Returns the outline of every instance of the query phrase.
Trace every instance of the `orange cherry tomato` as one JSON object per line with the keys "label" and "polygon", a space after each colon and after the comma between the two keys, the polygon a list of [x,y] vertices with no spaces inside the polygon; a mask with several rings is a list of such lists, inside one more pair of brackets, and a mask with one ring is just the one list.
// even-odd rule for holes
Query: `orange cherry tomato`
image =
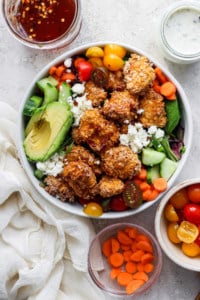
{"label": "orange cherry tomato", "polygon": [[103,214],[103,210],[101,206],[98,203],[94,202],[89,202],[89,203],[85,205],[83,209],[84,213],[90,216],[95,217],[101,216]]}
{"label": "orange cherry tomato", "polygon": [[198,227],[194,224],[187,221],[182,221],[179,227],[178,228],[177,232],[177,236],[182,242],[187,243],[189,244],[194,242],[198,236],[199,235],[199,231]]}
{"label": "orange cherry tomato", "polygon": [[189,200],[194,203],[200,203],[200,184],[196,183],[198,184],[194,184],[187,187],[187,192]]}
{"label": "orange cherry tomato", "polygon": [[126,54],[126,49],[123,47],[119,45],[115,44],[108,44],[106,45],[105,45],[104,49],[104,53],[105,55],[110,54],[114,54],[120,57],[121,58],[123,58]]}
{"label": "orange cherry tomato", "polygon": [[176,244],[181,243],[181,241],[178,237],[177,235],[177,231],[179,227],[179,224],[176,222],[171,222],[173,223],[169,223],[167,227],[167,234],[170,241]]}
{"label": "orange cherry tomato", "polygon": [[178,222],[179,220],[178,214],[177,214],[175,209],[172,204],[168,203],[165,207],[164,212],[165,217],[168,221],[173,222]]}
{"label": "orange cherry tomato", "polygon": [[188,202],[189,204],[189,201],[186,189],[182,188],[184,189],[182,189],[178,191],[171,197],[169,201],[173,206],[176,209],[182,209]]}
{"label": "orange cherry tomato", "polygon": [[181,248],[184,254],[190,257],[195,257],[199,255],[200,253],[200,247],[195,243],[186,244],[188,243],[182,243]]}
{"label": "orange cherry tomato", "polygon": [[103,59],[103,63],[106,68],[111,71],[117,71],[123,68],[124,65],[124,61],[118,56],[114,54],[110,53],[111,54],[106,54]]}

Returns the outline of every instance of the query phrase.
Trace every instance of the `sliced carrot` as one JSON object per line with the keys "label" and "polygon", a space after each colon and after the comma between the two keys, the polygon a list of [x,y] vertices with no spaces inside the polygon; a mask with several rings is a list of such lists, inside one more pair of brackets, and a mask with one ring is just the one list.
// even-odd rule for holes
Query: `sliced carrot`
{"label": "sliced carrot", "polygon": [[161,95],[166,96],[164,97],[168,97],[174,94],[175,94],[176,90],[176,87],[172,82],[168,81],[164,83],[163,83],[160,88],[160,91]]}
{"label": "sliced carrot", "polygon": [[144,181],[139,185],[141,186],[139,186],[142,191],[144,191],[151,188],[150,184],[149,184],[145,181]]}
{"label": "sliced carrot", "polygon": [[112,253],[118,252],[120,248],[120,244],[118,240],[115,238],[111,238],[111,249]]}
{"label": "sliced carrot", "polygon": [[130,249],[131,247],[131,245],[127,245],[121,244],[121,246],[120,246],[123,251],[126,251]]}
{"label": "sliced carrot", "polygon": [[160,85],[158,80],[156,78],[153,83],[153,88],[155,92],[160,93]]}
{"label": "sliced carrot", "polygon": [[67,68],[63,65],[61,65],[57,67],[55,74],[59,77],[61,77],[66,69]]}
{"label": "sliced carrot", "polygon": [[146,235],[141,233],[142,234],[138,234],[136,238],[137,243],[139,241],[145,241],[150,242],[150,240]]}
{"label": "sliced carrot", "polygon": [[128,233],[129,237],[133,239],[135,239],[138,233],[138,232],[137,228],[131,228]]}
{"label": "sliced carrot", "polygon": [[140,186],[140,185],[143,181],[140,179],[136,177],[135,179],[134,177],[134,183],[139,186]]}
{"label": "sliced carrot", "polygon": [[137,271],[137,267],[136,263],[129,261],[128,261],[125,266],[126,271],[129,273],[135,273]]}
{"label": "sliced carrot", "polygon": [[166,99],[169,100],[176,100],[176,93],[173,94],[169,96],[166,96]]}
{"label": "sliced carrot", "polygon": [[137,262],[141,261],[142,256],[144,255],[144,251],[142,250],[138,250],[134,252],[131,256],[131,261]]}
{"label": "sliced carrot", "polygon": [[123,265],[122,264],[124,263],[124,255],[123,257],[122,253],[118,252],[114,252],[116,253],[112,253],[109,257],[108,260],[111,266],[115,267],[119,267]]}
{"label": "sliced carrot", "polygon": [[154,265],[151,263],[146,263],[144,266],[144,272],[149,273],[153,271],[154,269]]}
{"label": "sliced carrot", "polygon": [[150,263],[152,262],[154,258],[153,254],[149,253],[146,253],[142,255],[141,259],[141,263],[145,264]]}
{"label": "sliced carrot", "polygon": [[126,262],[130,261],[130,258],[133,252],[131,251],[133,250],[125,250],[123,253],[125,263]]}
{"label": "sliced carrot", "polygon": [[[136,240],[132,242],[131,248],[132,252],[136,252],[134,251],[138,250],[137,247],[137,241]],[[137,240],[137,235],[136,238]]]}
{"label": "sliced carrot", "polygon": [[52,66],[52,68],[51,66],[48,72],[50,76],[51,75],[52,77],[53,73],[54,75],[57,69],[57,67],[56,66]]}
{"label": "sliced carrot", "polygon": [[130,245],[132,242],[131,238],[123,231],[122,230],[118,230],[117,234],[117,238],[120,243],[126,245]]}
{"label": "sliced carrot", "polygon": [[153,252],[153,248],[150,242],[146,241],[142,241],[142,240],[137,243],[137,248],[144,251],[152,253]]}
{"label": "sliced carrot", "polygon": [[134,274],[133,275],[133,279],[139,279],[145,281],[145,282],[148,281],[148,275],[143,271],[139,271]]}
{"label": "sliced carrot", "polygon": [[102,251],[105,257],[109,257],[110,256],[112,252],[111,245],[111,239],[107,239],[109,240],[105,240],[102,245]]}
{"label": "sliced carrot", "polygon": [[160,83],[164,83],[169,80],[167,78],[166,76],[163,72],[159,67],[156,67],[155,70],[156,77]]}
{"label": "sliced carrot", "polygon": [[142,179],[140,180],[145,180],[147,177],[147,170],[143,168],[142,167],[138,175],[137,174],[137,178]]}
{"label": "sliced carrot", "polygon": [[144,264],[143,264],[140,262],[138,262],[136,266],[138,271],[143,272],[144,270]]}
{"label": "sliced carrot", "polygon": [[159,194],[160,193],[156,190],[152,189],[148,189],[142,192],[142,196],[143,200],[148,201],[152,201],[156,199]]}
{"label": "sliced carrot", "polygon": [[117,277],[117,281],[120,286],[127,286],[133,278],[131,277],[133,277],[132,274],[129,273],[124,271],[125,272],[120,272]]}
{"label": "sliced carrot", "polygon": [[161,177],[157,178],[155,178],[152,183],[154,188],[158,191],[160,192],[164,192],[167,188],[167,180],[165,178]]}
{"label": "sliced carrot", "polygon": [[138,289],[144,284],[144,281],[143,280],[133,279],[133,280],[129,282],[129,283],[126,287],[126,293],[129,295],[133,293]]}
{"label": "sliced carrot", "polygon": [[71,81],[75,80],[76,78],[75,74],[71,72],[69,73],[65,72],[67,73],[65,73],[61,76],[61,80],[64,81],[70,80]]}
{"label": "sliced carrot", "polygon": [[113,279],[117,278],[118,274],[123,271],[122,270],[121,268],[112,268],[110,272],[110,278]]}

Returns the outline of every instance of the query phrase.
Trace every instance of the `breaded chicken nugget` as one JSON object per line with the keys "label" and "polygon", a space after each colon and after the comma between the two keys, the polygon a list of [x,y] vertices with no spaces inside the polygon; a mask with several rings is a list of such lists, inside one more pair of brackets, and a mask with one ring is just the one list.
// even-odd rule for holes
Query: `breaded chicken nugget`
{"label": "breaded chicken nugget", "polygon": [[109,72],[108,81],[106,88],[109,90],[116,90],[121,91],[125,89],[126,87],[125,81],[124,80],[124,76],[122,70],[119,70],[115,72]]}
{"label": "breaded chicken nugget", "polygon": [[105,119],[98,109],[90,109],[85,112],[81,118],[80,122],[80,126],[76,132],[76,139],[88,144],[91,149],[96,152],[99,152],[114,146],[119,140],[119,131],[116,125],[112,122]]}
{"label": "breaded chicken nugget", "polygon": [[112,197],[112,196],[120,194],[123,190],[124,189],[124,185],[123,181],[117,178],[110,177],[106,176],[103,176],[99,182],[98,185],[98,191],[100,195],[104,198],[108,197]]}
{"label": "breaded chicken nugget", "polygon": [[97,182],[96,181],[96,177],[93,171],[92,172],[92,168],[85,163],[81,161],[75,161],[77,162],[72,161],[65,165],[63,170],[62,175],[63,178],[73,190],[75,195],[82,198],[86,199],[90,199],[93,187],[94,189],[95,187]]}
{"label": "breaded chicken nugget", "polygon": [[139,116],[139,120],[143,125],[143,126],[147,128],[154,125],[161,128],[165,127],[167,120],[165,109],[164,99],[163,96],[157,93],[151,88],[144,94],[144,95],[142,99],[140,101],[140,107],[143,111],[143,113]]}
{"label": "breaded chicken nugget", "polygon": [[107,93],[102,87],[98,87],[93,81],[87,81],[85,85],[85,91],[87,99],[91,101],[93,107],[99,107],[103,101],[107,98]]}
{"label": "breaded chicken nugget", "polygon": [[136,54],[132,54],[131,56],[125,64],[124,69],[124,79],[126,83],[126,88],[133,94],[137,94],[143,92],[149,87],[152,85],[155,78],[155,72],[151,65],[150,61],[146,57]]}
{"label": "breaded chicken nugget", "polygon": [[133,152],[128,146],[120,145],[121,146],[111,148],[106,151],[102,155],[102,168],[107,175],[113,177],[117,177],[121,179],[132,179],[134,175],[137,175],[141,168],[141,163],[139,159],[138,158],[137,154],[133,153]]}
{"label": "breaded chicken nugget", "polygon": [[126,90],[124,91],[116,91],[112,92],[110,100],[106,100],[102,109],[102,113],[108,118],[122,123],[125,121],[130,120],[128,121],[134,120],[137,116],[137,112],[139,105],[138,96],[136,95],[132,95]]}

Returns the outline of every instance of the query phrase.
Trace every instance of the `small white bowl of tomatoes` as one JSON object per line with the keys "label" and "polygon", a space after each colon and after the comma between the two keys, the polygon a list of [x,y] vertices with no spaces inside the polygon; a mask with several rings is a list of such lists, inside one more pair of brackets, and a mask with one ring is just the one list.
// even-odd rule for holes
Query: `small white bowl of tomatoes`
{"label": "small white bowl of tomatoes", "polygon": [[161,247],[165,253],[173,262],[186,269],[199,272],[200,270],[200,178],[196,178],[192,179],[189,179],[182,182],[173,187],[164,197],[158,206],[155,218],[155,229],[156,235]]}

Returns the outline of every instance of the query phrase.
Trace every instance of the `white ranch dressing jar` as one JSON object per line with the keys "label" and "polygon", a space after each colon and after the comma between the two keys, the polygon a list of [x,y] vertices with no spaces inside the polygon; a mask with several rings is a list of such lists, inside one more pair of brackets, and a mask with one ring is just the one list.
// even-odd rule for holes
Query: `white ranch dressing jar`
{"label": "white ranch dressing jar", "polygon": [[162,48],[167,59],[177,63],[192,63],[200,61],[200,1],[179,1],[170,6],[163,16],[161,21],[160,28],[160,39]]}

